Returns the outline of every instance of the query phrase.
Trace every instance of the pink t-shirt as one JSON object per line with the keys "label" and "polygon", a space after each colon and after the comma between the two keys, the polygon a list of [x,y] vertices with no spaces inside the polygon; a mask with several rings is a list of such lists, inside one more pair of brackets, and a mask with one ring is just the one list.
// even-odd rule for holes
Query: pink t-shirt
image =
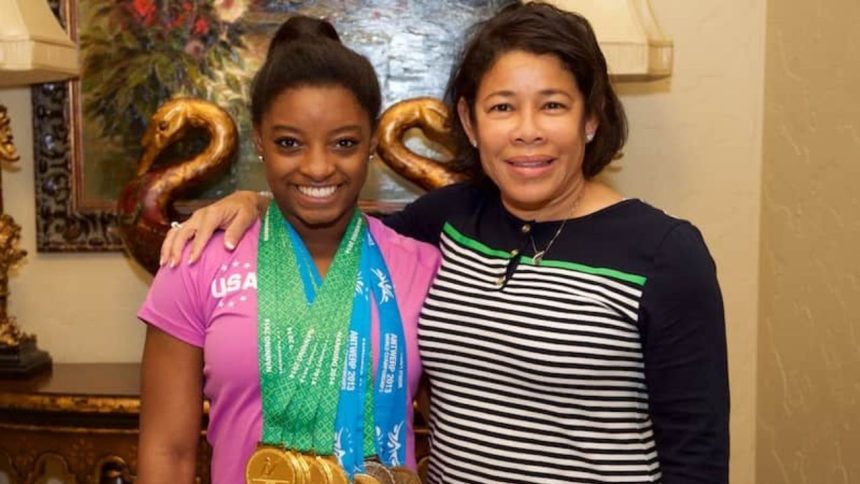
{"label": "pink t-shirt", "polygon": [[[233,484],[244,481],[244,467],[262,434],[262,413],[257,344],[257,302],[256,279],[257,247],[260,225],[257,221],[232,253],[223,248],[223,233],[217,234],[207,246],[200,260],[195,265],[180,264],[174,269],[160,269],[137,316],[142,320],[189,344],[202,348],[204,359],[204,396],[210,400],[208,439],[213,448],[211,471],[213,484]],[[408,376],[407,423],[407,464],[415,467],[412,401],[422,370],[417,344],[417,324],[420,309],[439,264],[438,250],[433,246],[399,235],[374,218],[368,217],[370,231],[377,242],[390,272],[403,322],[407,346]],[[372,335],[374,371],[378,360],[378,318],[375,306],[372,310]]]}

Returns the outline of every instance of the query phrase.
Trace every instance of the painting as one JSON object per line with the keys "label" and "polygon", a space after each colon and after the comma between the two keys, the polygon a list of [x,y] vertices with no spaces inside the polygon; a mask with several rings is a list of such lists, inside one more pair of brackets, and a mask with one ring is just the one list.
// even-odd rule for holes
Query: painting
{"label": "painting", "polygon": [[[238,189],[265,189],[264,175],[249,142],[248,85],[263,59],[270,34],[290,15],[304,14],[327,19],[335,25],[344,43],[368,57],[379,75],[383,90],[384,108],[400,100],[422,96],[441,97],[453,59],[468,26],[487,16],[510,0],[118,0],[51,0],[52,8],[80,45],[84,69],[80,80],[36,86],[33,92],[37,211],[37,245],[39,251],[102,251],[122,248],[114,229],[114,208],[119,191],[132,178],[140,150],[140,139],[151,114],[166,100],[179,96],[201,97],[217,103],[233,116],[240,130],[240,154],[227,175],[192,194],[184,203],[189,209]],[[361,195],[362,201],[398,206],[416,197],[422,191],[390,170],[381,162],[372,158],[368,182]],[[193,143],[177,149],[194,150]]]}

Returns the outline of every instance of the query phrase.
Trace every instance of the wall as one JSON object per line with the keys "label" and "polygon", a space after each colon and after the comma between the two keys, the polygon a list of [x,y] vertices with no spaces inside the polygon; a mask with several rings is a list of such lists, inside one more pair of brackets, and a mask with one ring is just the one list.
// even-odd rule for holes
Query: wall
{"label": "wall", "polygon": [[767,17],[766,87],[763,144],[763,189],[760,297],[760,326],[757,427],[757,483],[764,484],[820,483],[860,483],[860,339],[857,326],[860,310],[860,198],[856,192],[860,174],[860,38],[857,34],[860,6],[856,0],[827,0],[818,2],[769,2]]}
{"label": "wall", "polygon": [[[733,407],[732,482],[739,484],[753,482],[754,470],[755,385],[758,246],[761,150],[761,117],[764,52],[764,0],[651,0],[655,16],[675,43],[675,75],[667,81],[621,85],[620,90],[630,118],[631,138],[624,157],[608,175],[611,182],[629,196],[641,198],[673,214],[693,221],[703,232],[718,265],[727,311]],[[29,90],[0,91],[0,101],[9,106],[17,144],[22,155],[20,173],[4,173],[4,190],[8,209],[24,227],[24,245],[31,254],[19,274],[13,277],[11,308],[26,330],[38,333],[41,344],[59,361],[137,361],[143,333],[133,314],[145,293],[147,281],[120,254],[36,254],[34,247],[34,215]]]}
{"label": "wall", "polygon": [[22,248],[29,252],[21,267],[10,276],[9,312],[17,318],[22,329],[37,335],[40,348],[47,350],[57,362],[138,361],[141,353],[144,328],[134,317],[137,307],[144,298],[149,280],[120,253],[40,253],[36,252],[34,174],[30,89],[0,89],[0,103],[8,107],[15,143],[21,159],[3,172],[3,194],[6,213],[10,213],[22,227]]}
{"label": "wall", "polygon": [[731,482],[735,484],[753,483],[755,463],[755,424],[758,270],[761,152],[761,108],[763,101],[765,1],[725,1],[651,0],[654,13],[663,29],[675,42],[675,66],[672,78],[658,83],[623,85],[619,87],[629,116],[631,131],[627,150],[609,179],[629,196],[638,196],[674,215],[691,220],[701,229],[716,261],[726,309],[732,405],[731,424]]}

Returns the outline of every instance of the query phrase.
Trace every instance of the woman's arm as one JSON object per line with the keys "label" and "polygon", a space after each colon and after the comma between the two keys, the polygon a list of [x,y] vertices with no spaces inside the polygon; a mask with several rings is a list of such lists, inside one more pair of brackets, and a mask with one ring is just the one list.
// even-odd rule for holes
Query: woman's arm
{"label": "woman's arm", "polygon": [[202,349],[184,342],[151,325],[147,329],[142,366],[140,433],[138,457],[138,484],[181,484],[194,482],[195,475],[196,453],[200,437],[202,410]]}
{"label": "woman's arm", "polygon": [[186,263],[191,264],[196,262],[213,233],[218,229],[225,229],[224,245],[228,249],[233,250],[246,232],[266,209],[271,199],[267,193],[239,190],[205,207],[195,210],[190,218],[181,224],[180,228],[174,228],[169,231],[161,247],[160,264],[173,267],[181,261],[184,248],[190,241],[192,245]]}
{"label": "woman's arm", "polygon": [[654,259],[655,272],[646,283],[641,307],[642,339],[649,406],[664,484],[726,484],[728,480],[729,458],[729,394],[725,324],[722,299],[714,264],[698,230],[687,222],[678,225],[667,235]]}
{"label": "woman's arm", "polygon": [[[219,229],[225,230],[224,243],[228,250],[235,248],[241,238],[266,209],[272,197],[267,193],[240,190],[197,210],[178,228],[171,229],[162,244],[160,254],[160,264],[173,267],[181,261],[184,247],[191,242],[191,248],[185,261],[188,265],[196,262],[214,232]],[[469,211],[477,198],[484,196],[464,184],[458,184],[433,191],[418,198],[401,211],[389,215],[382,220],[385,224],[399,233],[438,246],[440,233],[445,222],[453,212]]]}

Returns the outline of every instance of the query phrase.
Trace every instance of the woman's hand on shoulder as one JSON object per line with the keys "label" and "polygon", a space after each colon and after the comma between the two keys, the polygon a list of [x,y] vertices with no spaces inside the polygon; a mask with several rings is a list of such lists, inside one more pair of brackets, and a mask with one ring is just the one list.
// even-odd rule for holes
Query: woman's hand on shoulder
{"label": "woman's hand on shoulder", "polygon": [[191,248],[186,262],[191,265],[198,260],[204,248],[216,230],[221,229],[225,230],[224,245],[229,250],[233,250],[246,231],[251,227],[268,205],[271,197],[266,194],[250,191],[237,191],[207,206],[194,211],[190,218],[168,232],[160,250],[160,264],[174,267],[182,258],[183,249],[191,242]]}

